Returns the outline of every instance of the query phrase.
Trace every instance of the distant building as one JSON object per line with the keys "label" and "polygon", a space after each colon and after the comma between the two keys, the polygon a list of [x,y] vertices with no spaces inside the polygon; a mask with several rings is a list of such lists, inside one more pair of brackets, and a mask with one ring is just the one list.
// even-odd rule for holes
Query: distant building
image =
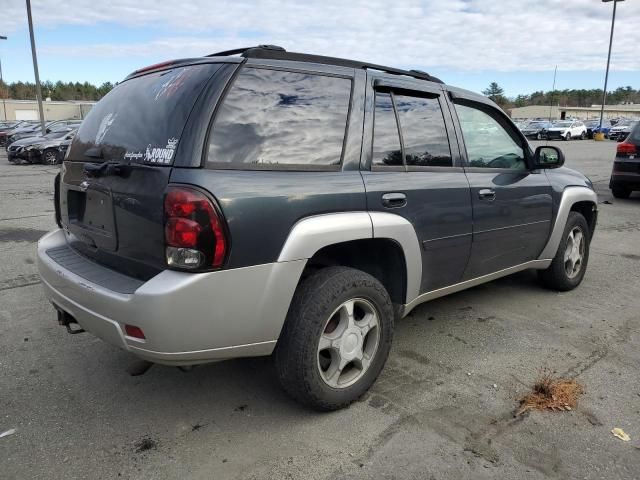
{"label": "distant building", "polygon": [[[590,107],[528,106],[514,108],[509,111],[513,120],[521,119],[542,118],[560,119],[571,118],[578,118],[583,120],[600,118],[601,105],[593,105]],[[621,117],[634,118],[640,118],[640,104],[624,104],[622,105],[606,105],[604,111],[604,118],[617,118]]]}
{"label": "distant building", "polygon": [[[84,101],[44,101],[43,105],[45,121],[68,119],[83,119],[91,109],[96,102]],[[37,100],[17,100],[7,99],[5,100],[0,100],[0,120],[38,120],[39,117]]]}

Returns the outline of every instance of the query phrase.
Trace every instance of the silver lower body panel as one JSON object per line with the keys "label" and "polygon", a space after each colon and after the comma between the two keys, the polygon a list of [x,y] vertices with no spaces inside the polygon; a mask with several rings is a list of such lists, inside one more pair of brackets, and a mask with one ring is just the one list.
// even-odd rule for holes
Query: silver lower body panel
{"label": "silver lower body panel", "polygon": [[[57,263],[46,251],[65,245],[66,240],[62,230],[55,230],[42,238],[38,244],[38,266],[47,296],[56,308],[70,314],[81,327],[105,341],[153,362],[171,365],[189,365],[239,357],[269,355],[274,348],[306,260],[280,262],[235,269],[203,273],[189,273],[166,270],[145,282],[131,293],[121,293],[89,280],[86,273],[81,276]],[[127,336],[124,327],[126,323],[142,328],[146,338],[142,340]],[[94,263],[93,268],[107,272],[107,268]]]}

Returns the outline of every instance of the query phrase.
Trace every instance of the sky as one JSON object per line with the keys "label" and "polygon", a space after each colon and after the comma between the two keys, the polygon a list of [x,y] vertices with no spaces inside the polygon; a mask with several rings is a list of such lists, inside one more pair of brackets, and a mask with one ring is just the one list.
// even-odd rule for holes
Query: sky
{"label": "sky", "polygon": [[[450,84],[479,92],[495,80],[509,97],[552,88],[554,66],[558,67],[556,88],[602,88],[613,5],[596,0],[269,0],[262,1],[229,0],[31,0],[41,80],[86,81],[96,84],[119,81],[135,69],[170,59],[205,55],[218,51],[261,44],[276,44],[293,51],[343,57],[404,68],[424,70]],[[626,0],[618,4],[608,91],[623,86],[640,87],[640,0]],[[9,36],[7,41],[0,40],[0,60],[5,81],[34,81],[25,0],[1,0],[0,35]]]}

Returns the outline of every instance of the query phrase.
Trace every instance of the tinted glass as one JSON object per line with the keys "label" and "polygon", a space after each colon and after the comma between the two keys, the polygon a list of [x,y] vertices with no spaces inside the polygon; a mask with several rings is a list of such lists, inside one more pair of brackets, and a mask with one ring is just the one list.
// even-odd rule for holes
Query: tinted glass
{"label": "tinted glass", "polygon": [[452,159],[443,115],[438,100],[398,95],[394,95],[396,107],[402,132],[406,162],[407,166],[452,166]]}
{"label": "tinted glass", "polygon": [[403,165],[401,148],[399,134],[391,96],[387,93],[376,93],[375,100],[374,126],[373,147],[373,165],[384,166],[401,166]]}
{"label": "tinted glass", "polygon": [[470,167],[491,168],[504,168],[526,170],[526,166],[523,149],[494,118],[483,111],[463,105],[456,105],[456,109],[461,126]]}
{"label": "tinted glass", "polygon": [[245,68],[238,76],[216,117],[209,146],[208,162],[260,168],[280,165],[317,166],[336,166],[340,164],[348,113],[351,85],[350,79],[300,73],[252,68]]}
{"label": "tinted glass", "polygon": [[[129,160],[141,163],[168,165],[173,162],[173,155],[185,124],[199,94],[210,77],[221,67],[219,63],[180,67],[153,73],[127,80],[117,86],[95,105],[81,124],[70,150],[69,159],[102,162],[106,160]],[[84,155],[90,148],[94,157]]]}

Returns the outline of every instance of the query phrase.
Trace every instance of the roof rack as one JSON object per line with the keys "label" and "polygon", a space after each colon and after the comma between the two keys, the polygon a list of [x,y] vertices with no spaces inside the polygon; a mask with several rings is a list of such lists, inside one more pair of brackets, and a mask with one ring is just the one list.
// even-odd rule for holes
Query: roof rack
{"label": "roof rack", "polygon": [[255,47],[251,47],[229,50],[208,55],[208,57],[221,56],[240,55],[246,58],[254,58],[297,61],[322,64],[348,67],[353,68],[378,70],[387,73],[398,75],[404,75],[438,83],[443,83],[441,80],[421,70],[406,70],[364,62],[339,58],[292,52],[288,52],[282,47],[275,45],[260,45]]}

